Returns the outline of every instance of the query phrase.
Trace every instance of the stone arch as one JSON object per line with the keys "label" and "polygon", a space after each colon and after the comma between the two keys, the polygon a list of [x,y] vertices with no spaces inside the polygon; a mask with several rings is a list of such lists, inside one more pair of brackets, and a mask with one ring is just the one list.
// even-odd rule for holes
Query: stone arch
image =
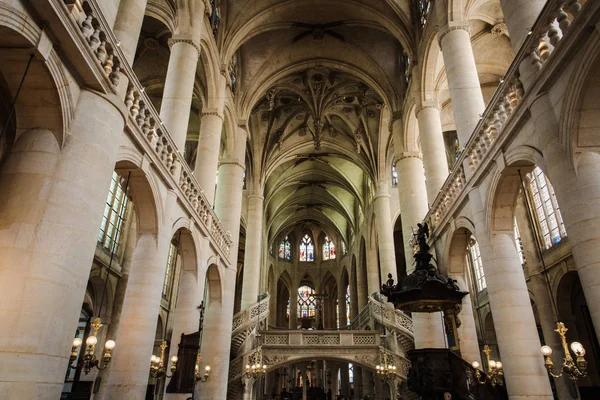
{"label": "stone arch", "polygon": [[160,221],[162,221],[162,210],[159,192],[159,185],[155,180],[153,173],[145,171],[131,161],[125,160],[121,160],[116,162],[115,171],[124,179],[129,178],[128,195],[134,206],[137,225],[136,225],[138,233],[151,233],[158,234],[160,228]]}
{"label": "stone arch", "polygon": [[471,221],[465,217],[460,217],[455,222],[455,230],[448,234],[449,239],[445,244],[443,260],[439,265],[440,271],[446,274],[466,274],[465,267],[465,258],[468,241],[470,236],[475,234],[475,228]]}
{"label": "stone arch", "polygon": [[206,273],[206,277],[205,302],[207,310],[213,309],[218,305],[219,310],[222,300],[222,294],[223,292],[221,276],[218,266],[215,264],[211,264],[208,268]]}
{"label": "stone arch", "polygon": [[13,101],[30,59],[31,61],[12,115],[8,130],[0,143],[0,157],[4,148],[8,149],[20,134],[29,129],[48,129],[53,133],[59,146],[63,147],[69,123],[73,116],[75,106],[71,86],[64,83],[70,81],[48,35],[37,26],[34,19],[18,9],[5,5],[0,10],[0,48],[5,48],[0,67],[0,72],[9,105]]}

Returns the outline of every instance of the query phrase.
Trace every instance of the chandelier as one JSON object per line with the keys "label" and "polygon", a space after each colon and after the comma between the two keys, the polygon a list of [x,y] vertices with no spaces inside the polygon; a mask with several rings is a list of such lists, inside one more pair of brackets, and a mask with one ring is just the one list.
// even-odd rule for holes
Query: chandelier
{"label": "chandelier", "polygon": [[94,333],[87,337],[85,354],[82,360],[77,365],[73,364],[78,356],[79,347],[82,345],[82,339],[77,337],[73,341],[70,359],[71,368],[75,369],[79,367],[79,365],[83,364],[83,371],[87,376],[93,367],[101,370],[106,369],[108,364],[111,360],[112,356],[112,351],[115,346],[115,341],[111,340],[107,340],[104,347],[105,351],[102,360],[102,365],[95,355],[95,347],[98,340],[97,338],[99,329],[103,326],[100,318],[95,318],[90,325]]}
{"label": "chandelier", "polygon": [[541,351],[544,357],[545,363],[545,367],[550,375],[554,378],[560,378],[565,372],[574,383],[587,375],[587,362],[584,357],[586,352],[582,344],[578,342],[572,342],[570,347],[577,359],[574,361],[569,350],[566,338],[566,333],[568,330],[562,322],[557,322],[557,329],[554,330],[560,335],[563,348],[565,355],[561,368],[562,372],[555,374],[553,370],[553,363],[551,358],[552,352],[552,347],[545,345],[541,347]]}
{"label": "chandelier", "polygon": [[267,369],[267,365],[263,363],[262,359],[262,355],[261,351],[259,351],[250,356],[249,362],[246,366],[245,376],[248,380],[252,378],[256,380],[266,375]]}
{"label": "chandelier", "polygon": [[504,382],[503,381],[503,366],[501,362],[490,359],[491,350],[487,344],[484,347],[483,352],[485,353],[487,362],[488,370],[487,368],[486,376],[482,378],[481,372],[479,368],[481,364],[477,361],[473,361],[472,366],[475,370],[475,377],[480,384],[484,384],[489,382],[492,387],[493,388],[497,386],[503,386]]}
{"label": "chandelier", "polygon": [[381,358],[381,364],[377,365],[376,370],[377,374],[384,383],[388,383],[396,379],[396,372],[397,368],[394,364],[390,356],[386,353],[382,351]]}

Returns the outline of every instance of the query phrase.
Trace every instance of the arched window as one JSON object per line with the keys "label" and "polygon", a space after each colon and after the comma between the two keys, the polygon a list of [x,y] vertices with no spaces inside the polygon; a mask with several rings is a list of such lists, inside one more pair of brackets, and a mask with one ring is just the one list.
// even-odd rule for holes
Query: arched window
{"label": "arched window", "polygon": [[471,269],[474,273],[475,281],[477,288],[477,292],[481,291],[487,287],[483,269],[481,255],[478,243],[472,235],[468,242],[466,260]]}
{"label": "arched window", "polygon": [[168,298],[171,290],[172,282],[172,277],[175,272],[175,267],[176,269],[175,262],[176,258],[175,256],[177,252],[177,248],[172,242],[169,248],[169,252],[167,261],[167,265],[165,271],[165,276],[164,278],[162,294],[164,298]]}
{"label": "arched window", "polygon": [[126,213],[128,203],[128,199],[119,182],[120,177],[115,171],[113,174],[108,196],[106,203],[98,240],[102,247],[112,252],[114,249],[115,253],[120,240]]}
{"label": "arched window", "polygon": [[513,226],[515,244],[519,257],[521,264],[521,265],[525,265],[526,262],[524,252],[523,250],[522,239],[521,239],[516,218],[514,218],[514,228]]}
{"label": "arched window", "polygon": [[287,236],[286,236],[284,240],[281,242],[279,250],[279,257],[280,259],[291,260],[291,248],[290,243]]}
{"label": "arched window", "polygon": [[328,260],[337,258],[336,257],[336,252],[334,242],[327,237],[326,236],[324,241],[323,248],[323,260]]}
{"label": "arched window", "polygon": [[314,248],[312,240],[308,234],[305,234],[300,244],[300,254],[299,261],[304,262],[310,262],[314,261]]}
{"label": "arched window", "polygon": [[299,318],[303,318],[314,317],[316,314],[316,302],[313,296],[314,292],[312,288],[306,285],[298,288],[298,308],[297,315]]}
{"label": "arched window", "polygon": [[345,244],[346,243],[342,241],[342,254],[345,255],[347,254],[347,249]]}
{"label": "arched window", "polygon": [[398,182],[398,175],[396,167],[396,163],[395,162],[392,166],[392,186],[397,186]]}
{"label": "arched window", "polygon": [[216,40],[217,37],[218,31],[220,23],[220,5],[218,0],[211,0],[211,4],[212,12],[209,19],[211,24],[213,35]]}
{"label": "arched window", "polygon": [[530,194],[533,199],[533,206],[537,219],[538,228],[541,233],[542,239],[546,248],[547,249],[560,242],[567,235],[559,208],[554,190],[552,186],[540,168],[536,167],[532,172],[528,174]]}
{"label": "arched window", "polygon": [[345,299],[346,301],[346,325],[350,325],[350,289],[349,284],[347,287]]}
{"label": "arched window", "polygon": [[431,0],[418,0],[418,8],[420,20],[422,28],[424,27],[428,20],[430,9],[431,11]]}

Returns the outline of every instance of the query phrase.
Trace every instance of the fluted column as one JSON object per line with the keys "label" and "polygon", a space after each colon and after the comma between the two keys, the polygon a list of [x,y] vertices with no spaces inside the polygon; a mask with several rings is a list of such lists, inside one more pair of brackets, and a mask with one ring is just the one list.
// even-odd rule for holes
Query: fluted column
{"label": "fluted column", "polygon": [[379,247],[379,251],[382,279],[383,281],[387,280],[388,274],[392,275],[393,279],[397,280],[397,273],[393,235],[392,219],[390,205],[390,196],[384,183],[380,183],[380,187],[374,198],[375,222]]}
{"label": "fluted column", "polygon": [[233,241],[230,251],[230,268],[224,268],[221,278],[224,284],[220,304],[214,304],[208,308],[205,318],[201,353],[206,363],[214,365],[211,378],[205,383],[196,387],[196,398],[223,399],[227,398],[227,387],[231,341],[232,319],[234,306],[240,224],[243,190],[243,177],[246,143],[246,132],[238,127],[234,148],[226,154],[219,170],[223,175],[219,180],[215,205],[215,211],[219,219],[227,231],[231,234]]}
{"label": "fluted column", "polygon": [[224,120],[223,113],[226,83],[224,77],[220,76],[217,84],[220,95],[214,101],[213,108],[205,108],[202,110],[197,152],[196,162],[194,170],[195,175],[209,202],[213,205],[215,190],[216,174],[219,161],[221,141]]}
{"label": "fluted column", "polygon": [[160,115],[176,146],[182,153],[185,146],[187,134],[196,70],[200,53],[200,49],[197,43],[188,38],[179,36],[176,36],[169,41],[171,50],[161,105]]}
{"label": "fluted column", "polygon": [[132,66],[134,60],[147,4],[147,0],[121,0],[119,6],[113,30],[116,37],[120,42],[120,47],[123,52],[128,63]]}
{"label": "fluted column", "polygon": [[425,173],[425,184],[429,203],[433,202],[437,196],[448,175],[448,166],[446,159],[445,147],[439,110],[436,104],[423,104],[416,113],[418,121],[421,148]]}
{"label": "fluted column", "polygon": [[263,222],[263,202],[264,198],[259,195],[253,194],[248,196],[247,230],[250,234],[246,238],[244,266],[243,284],[242,291],[242,310],[257,302],[261,271],[260,267],[261,263],[261,257]]}
{"label": "fluted column", "polygon": [[148,381],[148,375],[150,367],[149,358],[152,354],[155,342],[156,325],[160,309],[165,272],[171,237],[157,236],[153,233],[142,233],[138,238],[134,252],[128,284],[123,306],[120,323],[115,341],[119,344],[115,349],[107,389],[107,398],[144,399]]}
{"label": "fluted column", "polygon": [[56,399],[60,397],[75,329],[78,321],[91,267],[100,224],[117,155],[119,140],[124,124],[124,118],[120,108],[106,98],[88,91],[82,91],[69,130],[71,134],[60,149],[53,132],[43,129],[31,129],[21,133],[0,169],[0,291],[2,295],[0,302],[0,376],[4,384],[1,391],[16,399]]}
{"label": "fluted column", "polygon": [[513,239],[508,232],[494,233],[490,242],[485,226],[485,212],[483,208],[479,188],[474,188],[469,194],[476,234],[481,253],[489,298],[501,359],[503,363],[507,389],[510,399],[553,399],[552,393],[540,350],[541,346],[522,267],[520,263]]}
{"label": "fluted column", "polygon": [[441,29],[438,35],[442,51],[454,116],[460,146],[464,146],[472,134],[485,108],[476,66],[470,39],[469,26],[467,22],[462,23],[450,22],[451,25]]}

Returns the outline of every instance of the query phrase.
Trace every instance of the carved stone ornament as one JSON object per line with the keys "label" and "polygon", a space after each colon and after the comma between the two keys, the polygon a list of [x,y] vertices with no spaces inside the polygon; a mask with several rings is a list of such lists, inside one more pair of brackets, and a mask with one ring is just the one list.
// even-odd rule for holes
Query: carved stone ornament
{"label": "carved stone ornament", "polygon": [[508,31],[506,23],[502,22],[497,24],[493,26],[491,30],[491,34],[495,37],[499,37],[503,35],[509,36],[508,35]]}

